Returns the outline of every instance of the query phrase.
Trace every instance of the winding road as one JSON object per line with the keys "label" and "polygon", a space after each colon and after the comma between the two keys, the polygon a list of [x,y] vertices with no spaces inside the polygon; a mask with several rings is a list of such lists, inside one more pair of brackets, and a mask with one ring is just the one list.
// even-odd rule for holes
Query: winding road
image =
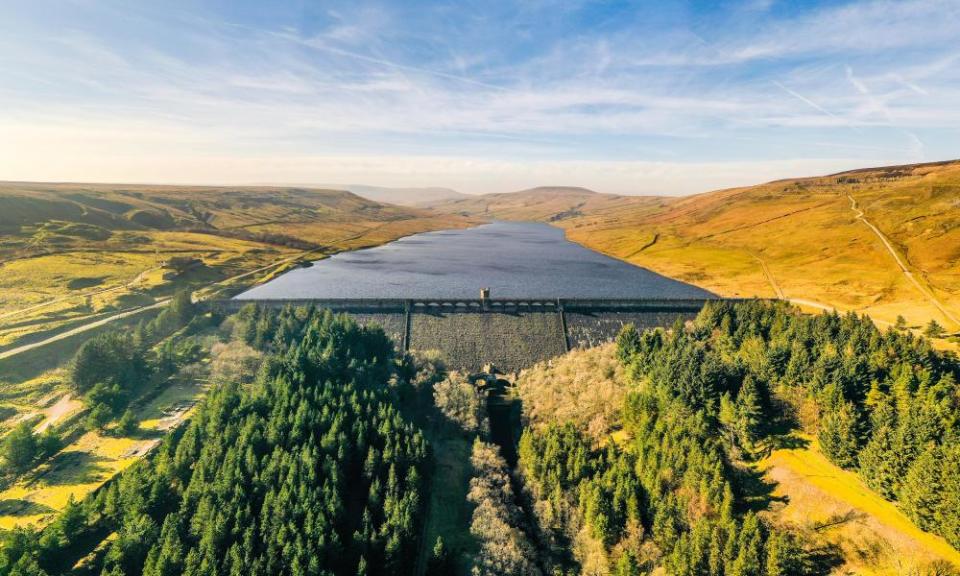
{"label": "winding road", "polygon": [[867,219],[863,210],[859,208],[856,200],[850,194],[846,194],[851,204],[851,209],[855,214],[857,219],[867,225],[882,242],[895,261],[897,265],[908,279],[926,299],[938,309],[944,316],[952,321],[956,325],[960,326],[960,321],[954,314],[947,310],[932,292],[927,287],[920,283],[909,269],[886,236],[871,222]]}
{"label": "winding road", "polygon": [[[0,352],[0,360],[6,359],[102,326],[135,315],[164,306],[170,301],[169,297],[151,304],[126,310],[110,316],[60,333],[43,340]],[[199,288],[193,292],[193,301],[199,301],[204,299],[201,293],[214,287],[226,284],[305,258],[318,252],[326,252],[330,250],[330,246],[305,251],[270,264],[229,277]],[[333,244],[345,242],[357,239],[385,225],[381,224],[351,235],[335,240]],[[99,291],[101,293],[125,287],[134,284],[142,277],[143,272],[129,284]],[[20,314],[28,310],[52,304],[54,300],[12,313]],[[63,299],[78,297],[73,295]]]}
{"label": "winding road", "polygon": [[[151,310],[159,308],[167,304],[170,300],[169,297],[151,304],[126,310],[99,320],[62,332],[46,339],[0,352],[0,360],[8,358],[97,328],[110,323]],[[270,264],[265,266],[223,279],[200,288],[193,292],[195,301],[203,300],[197,295],[202,291],[256,274],[297,260],[307,256],[316,250],[311,250]]]}

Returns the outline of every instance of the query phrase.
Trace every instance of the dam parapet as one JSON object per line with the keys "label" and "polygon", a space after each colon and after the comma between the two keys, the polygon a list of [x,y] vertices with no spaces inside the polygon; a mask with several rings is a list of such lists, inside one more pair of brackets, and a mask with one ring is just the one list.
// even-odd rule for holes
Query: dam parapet
{"label": "dam parapet", "polygon": [[479,299],[239,299],[211,301],[208,305],[225,313],[235,311],[248,304],[273,308],[313,306],[351,315],[360,323],[380,325],[400,350],[439,350],[452,368],[478,372],[488,363],[505,372],[515,372],[539,362],[561,355],[570,349],[597,346],[614,340],[624,325],[632,323],[640,329],[671,326],[678,318],[692,320],[709,299],[490,299],[487,295]]}

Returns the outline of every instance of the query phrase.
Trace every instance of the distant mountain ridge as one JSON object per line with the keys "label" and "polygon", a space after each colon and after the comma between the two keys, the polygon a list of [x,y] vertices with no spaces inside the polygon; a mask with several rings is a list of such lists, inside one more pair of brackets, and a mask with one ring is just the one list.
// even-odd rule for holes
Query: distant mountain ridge
{"label": "distant mountain ridge", "polygon": [[377,202],[412,207],[422,207],[441,202],[470,197],[453,189],[442,187],[389,187],[353,184],[355,185],[338,185],[324,186],[329,188],[346,190],[364,198]]}

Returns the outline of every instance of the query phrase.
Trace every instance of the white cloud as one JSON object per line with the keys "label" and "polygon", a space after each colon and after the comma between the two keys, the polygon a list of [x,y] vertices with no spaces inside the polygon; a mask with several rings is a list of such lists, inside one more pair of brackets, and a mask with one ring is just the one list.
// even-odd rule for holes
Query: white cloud
{"label": "white cloud", "polygon": [[[353,181],[389,185],[458,184],[470,190],[504,189],[569,178],[580,184],[622,192],[688,192],[782,176],[790,169],[817,171],[956,153],[924,135],[927,130],[960,132],[960,54],[952,43],[960,33],[957,0],[871,1],[821,9],[788,19],[777,19],[762,0],[740,12],[745,24],[709,28],[702,23],[638,31],[628,25],[570,35],[502,20],[479,18],[475,7],[459,8],[438,18],[377,9],[340,10],[330,14],[327,25],[305,32],[284,25],[264,29],[196,17],[170,33],[169,45],[142,39],[134,29],[123,44],[78,22],[73,30],[39,35],[0,28],[0,75],[12,80],[0,86],[0,178],[27,177],[65,179],[219,181],[217,170],[234,181]],[[538,21],[576,13],[578,6],[545,0],[525,4],[510,17]],[[821,159],[838,153],[852,157],[834,162]],[[664,158],[690,161],[661,164]],[[484,175],[480,168],[503,172]],[[451,166],[470,176],[458,177]]]}

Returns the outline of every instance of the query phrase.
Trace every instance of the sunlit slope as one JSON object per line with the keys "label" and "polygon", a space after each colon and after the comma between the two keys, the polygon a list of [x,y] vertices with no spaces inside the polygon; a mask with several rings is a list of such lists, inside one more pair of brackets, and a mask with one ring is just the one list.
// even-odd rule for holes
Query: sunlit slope
{"label": "sunlit slope", "polygon": [[198,230],[225,235],[238,235],[242,232],[291,235],[293,228],[299,232],[298,239],[324,241],[327,226],[339,224],[346,227],[432,217],[420,210],[380,204],[346,191],[279,187],[225,187],[16,183],[0,183],[0,232],[3,236],[2,254],[6,256],[16,249],[43,248],[45,244],[63,242],[58,236],[100,238],[106,230],[150,231],[155,230]]}
{"label": "sunlit slope", "polygon": [[[960,330],[955,320],[960,317],[960,162],[942,163],[861,170],[827,176],[786,180],[680,198],[625,197],[582,192],[553,194],[543,190],[493,195],[439,206],[437,210],[490,218],[546,220],[565,228],[571,240],[727,296],[778,296],[867,312],[879,320],[893,322],[899,313],[915,326],[934,318],[949,329]],[[864,219],[888,239],[890,248]],[[900,268],[895,253],[913,277]]]}
{"label": "sunlit slope", "polygon": [[[113,311],[148,305],[180,288],[197,289],[243,275],[246,283],[260,279],[248,275],[268,266],[302,258],[319,258],[334,251],[380,244],[412,233],[466,225],[462,217],[440,216],[423,210],[379,204],[346,191],[271,187],[211,187],[21,183],[0,183],[0,348],[36,340],[69,326],[94,320]],[[185,270],[173,270],[163,264],[178,261],[200,263]]]}
{"label": "sunlit slope", "polygon": [[799,527],[815,540],[837,546],[845,562],[842,569],[845,573],[887,575],[922,573],[924,568],[937,561],[960,565],[960,554],[941,537],[919,530],[897,506],[870,490],[856,474],[835,466],[820,452],[815,441],[804,447],[775,449],[757,465],[768,481],[774,482],[773,495],[777,500],[765,514],[774,521]]}

